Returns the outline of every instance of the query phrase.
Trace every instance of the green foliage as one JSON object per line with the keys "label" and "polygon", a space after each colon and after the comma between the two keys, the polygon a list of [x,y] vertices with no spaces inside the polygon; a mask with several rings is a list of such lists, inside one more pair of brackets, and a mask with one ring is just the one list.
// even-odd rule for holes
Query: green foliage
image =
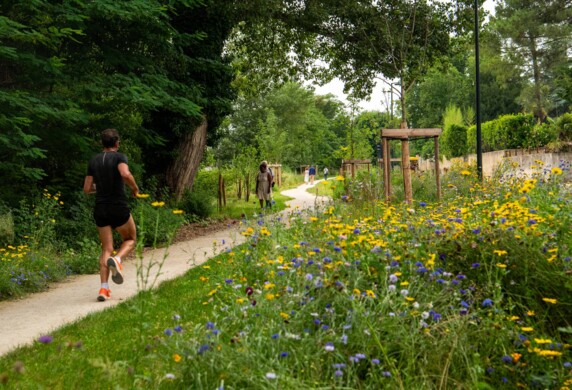
{"label": "green foliage", "polygon": [[200,219],[205,219],[213,215],[216,199],[206,191],[202,190],[196,190],[192,191],[193,192],[185,191],[181,199],[177,204],[178,208],[183,210],[188,216],[193,216]]}
{"label": "green foliage", "polygon": [[444,129],[442,136],[440,138],[440,142],[443,147],[443,155],[449,158],[455,157],[459,157],[464,156],[467,152],[467,128],[462,125],[452,124]]}
{"label": "green foliage", "polygon": [[132,214],[137,227],[137,238],[139,245],[146,247],[151,247],[155,248],[166,243],[170,243],[174,237],[177,230],[185,221],[184,216],[180,214],[174,214],[172,209],[165,206],[165,202],[159,201],[149,202],[145,201],[137,202],[136,206],[132,209]]}
{"label": "green foliage", "polygon": [[[554,135],[550,126],[545,127],[541,126],[535,129],[537,122],[536,118],[531,114],[518,114],[514,115],[506,115],[502,116],[497,119],[483,123],[481,127],[482,133],[482,148],[483,152],[498,150],[509,149],[532,147],[536,147],[546,145],[547,141],[552,140]],[[476,150],[476,126],[471,126],[467,131],[467,146],[468,150]]]}
{"label": "green foliage", "polygon": [[0,214],[0,245],[3,246],[13,243],[15,235],[14,228],[14,223],[12,215],[10,212],[4,214]]}
{"label": "green foliage", "polygon": [[557,119],[555,123],[559,141],[560,140],[567,141],[572,141],[572,113],[566,113],[561,116]]}

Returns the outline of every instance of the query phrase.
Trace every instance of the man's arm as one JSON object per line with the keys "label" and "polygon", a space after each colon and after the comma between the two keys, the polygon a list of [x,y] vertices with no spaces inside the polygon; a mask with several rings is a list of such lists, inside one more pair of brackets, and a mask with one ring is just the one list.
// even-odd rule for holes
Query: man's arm
{"label": "man's arm", "polygon": [[93,181],[93,176],[86,176],[84,180],[83,192],[86,194],[92,194],[96,193],[96,189],[95,184]]}
{"label": "man's arm", "polygon": [[123,180],[130,188],[132,192],[132,197],[136,197],[139,192],[139,189],[136,183],[134,178],[131,173],[127,164],[125,163],[121,163],[118,165],[118,169]]}

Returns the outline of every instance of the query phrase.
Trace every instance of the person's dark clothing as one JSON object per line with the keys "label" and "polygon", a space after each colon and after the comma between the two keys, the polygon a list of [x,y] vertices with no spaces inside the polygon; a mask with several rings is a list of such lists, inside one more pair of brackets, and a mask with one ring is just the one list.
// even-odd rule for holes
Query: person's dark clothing
{"label": "person's dark clothing", "polygon": [[309,175],[314,175],[316,174],[316,170],[315,167],[310,167],[309,170]]}
{"label": "person's dark clothing", "polygon": [[100,227],[110,226],[114,229],[127,223],[130,217],[130,212],[124,190],[124,183],[118,169],[120,163],[128,163],[127,158],[124,154],[116,152],[102,152],[93,157],[88,164],[87,176],[92,176],[96,187],[96,203],[93,214],[97,226]]}
{"label": "person's dark clothing", "polygon": [[96,204],[106,204],[123,205],[127,206],[127,202],[124,189],[124,183],[118,169],[118,164],[128,162],[127,158],[124,154],[117,152],[102,152],[93,157],[90,161],[88,166],[87,175],[93,177],[96,188]]}
{"label": "person's dark clothing", "polygon": [[130,215],[130,210],[127,205],[117,204],[96,204],[94,209],[93,216],[95,220],[96,226],[101,227],[110,226],[114,229],[123,225],[129,221]]}

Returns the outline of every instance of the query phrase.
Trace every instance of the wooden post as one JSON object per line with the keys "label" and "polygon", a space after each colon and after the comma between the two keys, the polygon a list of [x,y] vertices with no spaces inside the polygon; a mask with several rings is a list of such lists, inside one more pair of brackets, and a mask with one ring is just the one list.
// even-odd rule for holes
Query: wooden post
{"label": "wooden post", "polygon": [[222,180],[222,192],[223,200],[223,204],[226,208],[226,191],[224,177]]}
{"label": "wooden post", "polygon": [[384,177],[384,185],[386,202],[390,201],[391,192],[390,175],[391,164],[390,159],[390,147],[389,142],[387,138],[383,138],[383,155]]}
{"label": "wooden post", "polygon": [[441,199],[441,188],[440,171],[440,167],[439,146],[438,137],[434,137],[435,160],[435,173],[436,177],[437,195],[437,200],[440,201]]}
{"label": "wooden post", "polygon": [[411,177],[410,162],[409,139],[405,140],[401,140],[402,152],[402,168],[404,184],[404,188],[405,202],[410,204],[412,201],[412,190]]}
{"label": "wooden post", "polygon": [[218,206],[219,212],[222,208],[222,175],[223,174],[219,173],[218,184]]}

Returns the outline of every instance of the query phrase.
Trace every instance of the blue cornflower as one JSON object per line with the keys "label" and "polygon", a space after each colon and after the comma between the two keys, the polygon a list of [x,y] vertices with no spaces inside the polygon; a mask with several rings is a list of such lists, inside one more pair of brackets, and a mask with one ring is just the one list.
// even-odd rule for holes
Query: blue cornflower
{"label": "blue cornflower", "polygon": [[38,342],[45,344],[48,344],[52,342],[53,340],[53,336],[49,335],[43,335],[38,338]]}
{"label": "blue cornflower", "polygon": [[271,337],[272,339],[276,339],[279,338],[279,334],[277,332],[275,335],[274,333]]}
{"label": "blue cornflower", "polygon": [[424,207],[428,204],[427,203],[422,201],[422,202],[419,203],[419,206]]}
{"label": "blue cornflower", "polygon": [[206,323],[206,329],[214,329],[215,324],[214,323],[209,321],[209,322]]}
{"label": "blue cornflower", "polygon": [[234,283],[233,282],[233,279],[225,279],[225,283],[230,284]]}
{"label": "blue cornflower", "polygon": [[201,354],[208,350],[210,348],[209,345],[205,345],[207,344],[203,345],[199,348],[199,349],[198,353]]}
{"label": "blue cornflower", "polygon": [[484,307],[491,307],[493,305],[493,301],[492,300],[487,298],[483,300],[482,305]]}
{"label": "blue cornflower", "polygon": [[289,355],[288,352],[281,352],[280,355],[281,358],[284,358],[288,356]]}
{"label": "blue cornflower", "polygon": [[173,332],[170,328],[166,328],[168,329],[165,329],[163,333],[167,336],[172,336]]}
{"label": "blue cornflower", "polygon": [[380,360],[379,359],[375,359],[375,358],[371,360],[371,363],[374,364],[380,364]]}
{"label": "blue cornflower", "polygon": [[174,327],[174,331],[178,333],[182,332],[182,327],[180,325],[176,325],[178,326]]}

